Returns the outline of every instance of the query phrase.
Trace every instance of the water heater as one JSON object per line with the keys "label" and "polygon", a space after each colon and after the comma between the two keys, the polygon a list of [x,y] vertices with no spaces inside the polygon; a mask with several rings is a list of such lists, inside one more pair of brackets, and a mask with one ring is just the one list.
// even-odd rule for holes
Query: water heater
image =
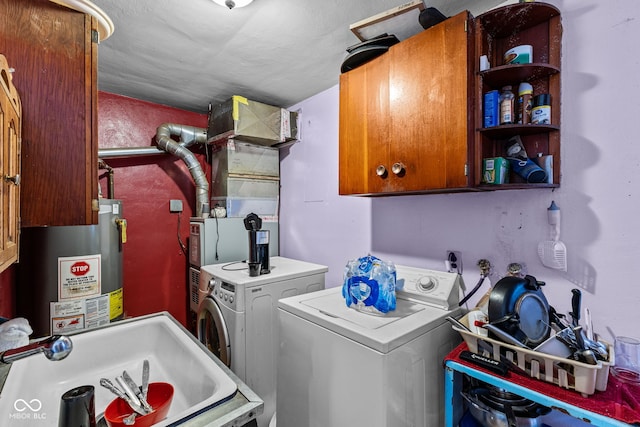
{"label": "water heater", "polygon": [[101,326],[123,317],[122,263],[122,246],[126,223],[122,218],[122,204],[120,200],[100,199],[99,225],[26,227],[22,229],[20,261],[18,265],[17,316],[27,318],[34,331],[32,338]]}

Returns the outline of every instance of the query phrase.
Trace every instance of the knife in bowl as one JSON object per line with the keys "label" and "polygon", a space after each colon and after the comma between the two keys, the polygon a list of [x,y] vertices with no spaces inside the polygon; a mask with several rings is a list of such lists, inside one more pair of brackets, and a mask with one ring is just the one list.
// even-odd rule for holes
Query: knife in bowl
{"label": "knife in bowl", "polygon": [[150,369],[149,365],[149,361],[145,359],[143,362],[142,383],[141,389],[142,395],[145,400],[147,399],[149,380],[149,373]]}

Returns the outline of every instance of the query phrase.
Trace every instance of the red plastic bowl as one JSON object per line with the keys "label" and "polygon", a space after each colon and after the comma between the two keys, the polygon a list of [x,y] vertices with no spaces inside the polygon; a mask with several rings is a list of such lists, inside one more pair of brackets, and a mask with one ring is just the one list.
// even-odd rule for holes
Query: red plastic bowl
{"label": "red plastic bowl", "polygon": [[[153,411],[145,415],[138,415],[135,419],[135,427],[148,427],[163,420],[167,416],[172,400],[174,392],[174,388],[171,384],[162,382],[155,382],[149,384],[147,400]],[[134,412],[128,404],[122,399],[118,397],[108,404],[104,413],[104,417],[107,423],[111,427],[118,427],[125,426],[123,419],[130,415]]]}

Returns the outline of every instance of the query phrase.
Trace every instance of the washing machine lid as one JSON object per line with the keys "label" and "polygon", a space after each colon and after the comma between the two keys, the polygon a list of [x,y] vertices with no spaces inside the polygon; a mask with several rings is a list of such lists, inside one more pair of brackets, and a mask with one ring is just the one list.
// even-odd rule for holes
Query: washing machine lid
{"label": "washing machine lid", "polygon": [[249,276],[248,267],[247,263],[228,263],[207,265],[201,268],[215,277],[232,284],[248,287],[259,286],[274,282],[328,272],[328,267],[326,266],[293,259],[277,256],[275,257],[270,257],[270,273],[261,275],[254,277]]}
{"label": "washing machine lid", "polygon": [[415,301],[397,297],[395,310],[384,315],[375,315],[360,312],[352,308],[347,307],[341,292],[341,286],[324,290],[282,299],[278,303],[279,308],[334,332],[347,338],[385,354],[402,345],[430,331],[446,322],[445,317],[449,315],[457,316],[460,309],[445,310]]}

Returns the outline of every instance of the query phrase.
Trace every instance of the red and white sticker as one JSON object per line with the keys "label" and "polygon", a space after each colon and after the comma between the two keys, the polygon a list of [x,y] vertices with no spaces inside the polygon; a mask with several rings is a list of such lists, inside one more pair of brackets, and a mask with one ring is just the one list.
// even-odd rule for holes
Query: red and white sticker
{"label": "red and white sticker", "polygon": [[110,320],[110,294],[100,295],[100,296],[81,299],[76,299],[59,302],[50,302],[50,311],[51,333],[54,334],[64,333],[101,326],[108,324]]}
{"label": "red and white sticker", "polygon": [[71,257],[62,257],[58,258],[58,301],[82,298],[99,295],[101,294],[101,254],[91,255]]}

